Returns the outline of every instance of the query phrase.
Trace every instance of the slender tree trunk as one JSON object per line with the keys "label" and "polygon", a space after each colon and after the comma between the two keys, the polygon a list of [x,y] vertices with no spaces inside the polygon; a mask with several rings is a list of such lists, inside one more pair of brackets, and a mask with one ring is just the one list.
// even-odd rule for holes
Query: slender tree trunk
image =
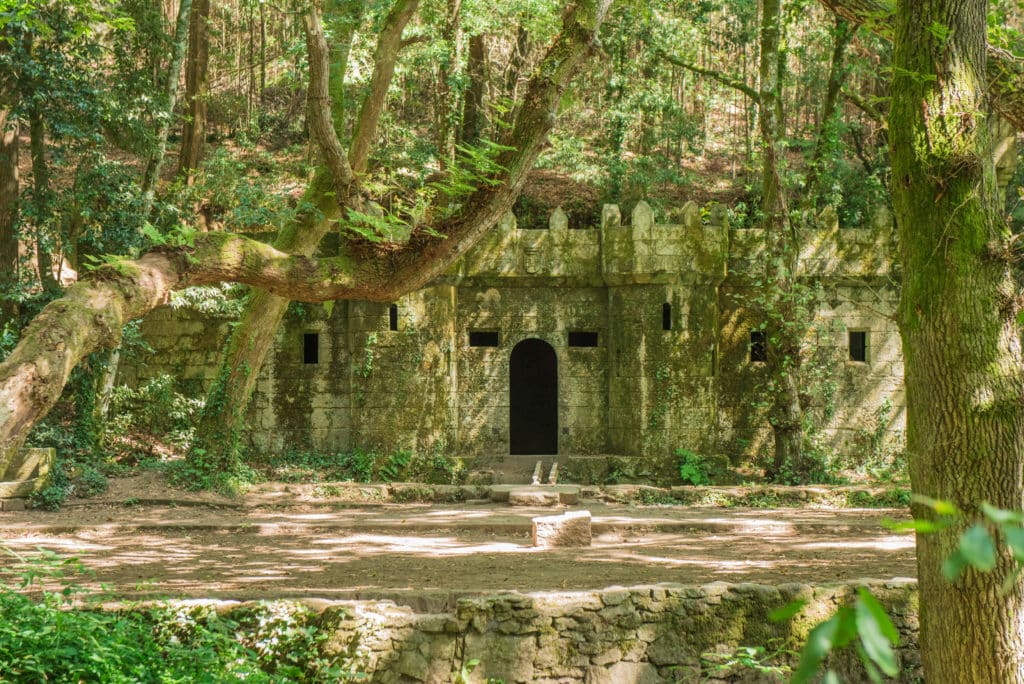
{"label": "slender tree trunk", "polygon": [[448,50],[444,60],[438,65],[435,100],[435,137],[440,165],[445,168],[455,160],[454,142],[458,128],[458,98],[452,83],[461,68],[462,52],[462,37],[461,18],[462,0],[447,0],[447,13],[446,22],[442,30],[442,38]]}
{"label": "slender tree trunk", "polygon": [[769,418],[774,438],[774,456],[770,475],[776,477],[785,472],[803,475],[803,433],[799,368],[803,331],[799,325],[794,298],[798,249],[795,231],[790,220],[781,174],[784,123],[780,93],[783,59],[780,47],[781,29],[781,0],[763,0],[760,39],[759,89],[758,93],[762,162],[762,222],[768,247],[766,273],[769,291],[767,318],[768,351],[766,369],[771,384]]}
{"label": "slender tree trunk", "polygon": [[518,82],[529,50],[529,31],[521,24],[517,29],[516,41],[511,53],[504,75],[505,96],[511,101],[515,101]]}
{"label": "slender tree trunk", "polygon": [[172,121],[179,88],[179,79],[185,57],[192,4],[192,0],[180,0],[175,30],[172,56],[169,63],[163,92],[154,150],[147,164],[142,181],[142,195],[143,199],[142,214],[145,220],[151,212],[156,188],[165,156],[168,137]]}
{"label": "slender tree trunk", "polygon": [[183,131],[179,160],[178,174],[187,174],[190,185],[193,177],[193,170],[197,168],[202,159],[206,136],[208,84],[209,52],[209,28],[210,0],[193,0],[189,26],[188,51],[185,71],[186,89],[185,96],[188,112]]}
{"label": "slender tree trunk", "polygon": [[49,166],[46,157],[46,127],[42,112],[37,104],[33,104],[29,110],[30,133],[30,147],[33,177],[33,204],[37,265],[40,281],[45,291],[53,293],[60,289],[53,272],[53,261],[51,247],[54,237],[48,234],[51,209],[51,196]]}
{"label": "slender tree trunk", "polygon": [[19,216],[19,185],[18,164],[19,144],[17,119],[11,115],[11,109],[1,109],[0,114],[0,326],[17,316],[17,304],[12,295],[18,284],[19,260],[19,239],[17,227]]}
{"label": "slender tree trunk", "polygon": [[462,122],[458,141],[462,144],[475,145],[480,139],[483,129],[486,124],[483,104],[487,78],[486,43],[484,34],[474,34],[469,41],[467,72],[469,81],[464,98]]}
{"label": "slender tree trunk", "polygon": [[802,204],[812,208],[816,205],[817,197],[821,192],[821,188],[817,187],[821,172],[821,167],[825,160],[827,146],[834,135],[840,119],[838,104],[842,86],[850,70],[845,61],[846,50],[855,33],[855,27],[836,14],[834,28],[832,33],[834,42],[825,99],[821,107],[819,124],[817,128],[814,147],[812,152],[807,180],[805,184],[805,197]]}
{"label": "slender tree trunk", "polygon": [[[903,280],[899,310],[907,397],[907,447],[914,493],[948,501],[973,514],[981,502],[1019,511],[1022,506],[1024,455],[1024,361],[1017,315],[1020,285],[1007,256],[1010,233],[1000,214],[989,130],[986,91],[986,0],[901,0],[897,6],[890,133],[894,198]],[[1014,564],[1008,553],[1000,553],[996,571],[983,574],[970,569],[955,583],[943,578],[942,563],[957,548],[960,529],[917,535],[921,630],[919,642],[926,682],[960,683],[1024,681],[1024,631],[1022,627],[1022,585],[1019,579],[1004,592],[999,587]],[[929,517],[930,510],[916,505],[914,517]]]}

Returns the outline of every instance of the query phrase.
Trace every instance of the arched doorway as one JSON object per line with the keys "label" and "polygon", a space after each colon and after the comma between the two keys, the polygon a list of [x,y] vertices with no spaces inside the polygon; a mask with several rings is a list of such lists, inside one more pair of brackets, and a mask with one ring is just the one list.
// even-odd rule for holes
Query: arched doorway
{"label": "arched doorway", "polygon": [[537,339],[527,339],[516,345],[512,351],[510,359],[510,454],[558,454],[558,396],[557,357],[554,349],[544,341]]}

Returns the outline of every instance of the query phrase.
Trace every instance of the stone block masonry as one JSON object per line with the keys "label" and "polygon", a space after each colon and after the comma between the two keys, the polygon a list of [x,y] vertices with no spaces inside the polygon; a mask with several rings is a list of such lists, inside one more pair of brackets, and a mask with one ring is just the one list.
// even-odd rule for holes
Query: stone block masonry
{"label": "stone block masonry", "polygon": [[[328,653],[354,653],[356,666],[371,682],[448,684],[466,662],[479,660],[469,681],[573,683],[657,684],[663,682],[717,682],[785,681],[736,667],[715,669],[741,646],[763,646],[784,653],[798,650],[811,628],[855,596],[854,586],[817,587],[795,584],[767,585],[717,583],[703,586],[659,585],[565,593],[501,594],[460,598],[449,611],[425,614],[385,601],[306,601],[313,612],[306,618],[329,634],[324,647]],[[900,633],[898,682],[920,682],[920,667],[916,647],[918,628],[916,582],[881,582],[868,580],[869,586],[885,607]],[[850,649],[833,655],[827,664],[846,682],[869,681],[854,650]],[[798,599],[807,605],[793,618],[779,623],[769,619],[769,613]],[[274,604],[221,604],[220,611],[278,610]],[[781,664],[795,665],[795,655],[783,655]]]}
{"label": "stone block masonry", "polygon": [[[511,214],[436,282],[391,304],[353,301],[327,306],[294,305],[260,374],[248,417],[250,446],[266,451],[410,450],[496,459],[512,453],[643,456],[658,470],[673,470],[676,449],[729,457],[738,465],[771,448],[764,406],[764,364],[750,359],[751,333],[764,319],[754,305],[763,287],[764,234],[762,230],[730,228],[725,206],[702,208],[690,201],[678,212],[681,223],[658,223],[650,205],[642,201],[625,214],[614,204],[604,207],[600,226],[570,230],[563,211],[555,210],[546,229],[520,229]],[[891,319],[899,296],[892,279],[892,217],[879,210],[867,227],[840,229],[834,211],[826,210],[806,233],[800,276],[825,293],[807,346],[808,362],[828,380],[810,394],[819,398],[817,443],[848,455],[898,449],[905,419],[899,334]],[[141,334],[156,352],[122,362],[121,380],[135,385],[158,373],[170,373],[199,395],[217,374],[221,349],[230,321],[163,307],[145,319]],[[513,351],[543,347],[554,361],[541,378],[523,376],[518,369],[536,367],[539,358],[512,364]],[[543,446],[523,438],[523,430],[544,435]],[[529,398],[534,388],[549,398],[541,405]],[[531,444],[529,452],[513,450],[513,443]],[[853,338],[860,352],[851,358]]]}

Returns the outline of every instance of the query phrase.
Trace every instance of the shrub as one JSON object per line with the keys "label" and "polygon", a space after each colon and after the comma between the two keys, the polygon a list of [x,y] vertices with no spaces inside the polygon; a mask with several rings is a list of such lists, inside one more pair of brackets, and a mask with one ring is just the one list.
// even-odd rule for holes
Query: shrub
{"label": "shrub", "polygon": [[710,483],[710,479],[707,466],[702,457],[694,452],[686,449],[677,449],[675,453],[678,460],[678,468],[680,479],[685,483],[697,486],[706,485]]}

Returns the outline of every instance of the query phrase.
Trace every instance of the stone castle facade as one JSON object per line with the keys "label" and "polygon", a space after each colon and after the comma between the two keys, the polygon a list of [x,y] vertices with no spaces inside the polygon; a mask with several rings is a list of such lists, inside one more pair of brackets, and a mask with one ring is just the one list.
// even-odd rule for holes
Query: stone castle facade
{"label": "stone castle facade", "polygon": [[[642,201],[624,218],[616,205],[605,205],[599,226],[572,230],[562,209],[552,212],[547,229],[519,229],[511,214],[439,280],[391,305],[356,301],[297,307],[278,335],[275,350],[261,371],[249,414],[251,445],[266,450],[437,449],[464,456],[527,454],[662,456],[681,448],[742,459],[771,448],[764,392],[760,315],[748,304],[763,286],[764,238],[762,230],[730,228],[722,205],[703,211],[692,202],[682,207],[680,224],[656,223],[650,207]],[[805,238],[800,261],[804,281],[820,285],[828,303],[820,310],[807,348],[822,379],[813,431],[823,447],[849,452],[900,439],[904,418],[900,342],[894,314],[898,295],[893,272],[893,220],[880,210],[868,228],[840,229],[834,210],[825,209]],[[196,393],[215,376],[228,321],[166,306],[147,317],[141,329],[155,353],[123,368],[122,381],[133,382],[165,371],[194,384]]]}

